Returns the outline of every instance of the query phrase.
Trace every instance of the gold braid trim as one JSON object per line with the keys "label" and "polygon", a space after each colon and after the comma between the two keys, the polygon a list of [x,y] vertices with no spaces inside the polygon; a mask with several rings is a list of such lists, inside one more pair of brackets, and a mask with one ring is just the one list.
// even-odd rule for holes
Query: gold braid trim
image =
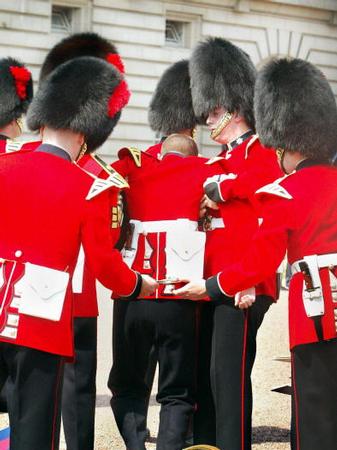
{"label": "gold braid trim", "polygon": [[232,114],[227,111],[220,120],[219,123],[215,129],[211,132],[211,138],[214,139],[219,136],[223,129],[228,125],[232,118]]}
{"label": "gold braid trim", "polygon": [[134,147],[127,147],[137,167],[141,167],[141,150],[138,149]]}

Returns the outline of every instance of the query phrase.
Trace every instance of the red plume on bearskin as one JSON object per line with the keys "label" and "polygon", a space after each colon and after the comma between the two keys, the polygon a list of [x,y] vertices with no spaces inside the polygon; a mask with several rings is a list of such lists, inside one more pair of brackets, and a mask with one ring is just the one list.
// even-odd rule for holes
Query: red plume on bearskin
{"label": "red plume on bearskin", "polygon": [[114,66],[123,74],[125,73],[125,69],[124,64],[119,54],[115,53],[109,53],[106,58],[107,61]]}
{"label": "red plume on bearskin", "polygon": [[77,33],[65,38],[55,45],[47,54],[41,68],[40,75],[40,82],[57,67],[65,62],[77,57],[90,56],[106,60],[109,55],[118,53],[116,46],[106,39],[96,33],[88,32]]}
{"label": "red plume on bearskin", "polygon": [[108,104],[108,113],[109,117],[112,117],[117,113],[128,103],[130,96],[131,95],[126,82],[123,79],[116,88],[113,93],[110,97]]}
{"label": "red plume on bearskin", "polygon": [[44,80],[35,96],[27,115],[27,123],[31,130],[38,130],[44,125],[56,129],[68,129],[83,134],[86,139],[88,150],[92,151],[102,145],[109,136],[120,117],[122,108],[127,102],[129,95],[125,82],[120,72],[105,60],[94,57],[78,57],[59,66]]}
{"label": "red plume on bearskin", "polygon": [[[102,61],[113,69],[112,78],[113,83],[113,88],[108,98],[100,96],[98,91],[92,93],[93,97],[104,99],[108,121],[104,121],[106,129],[97,130],[97,140],[93,137],[87,138],[87,142],[89,151],[93,150],[103,143],[106,138],[111,132],[114,126],[120,118],[121,110],[128,102],[130,97],[130,93],[126,82],[124,78],[124,65],[122,59],[118,53],[117,48],[110,41],[95,33],[87,32],[85,33],[78,33],[65,38],[53,47],[47,55],[41,69],[40,80],[41,87],[44,82],[48,81],[48,77],[62,65],[70,61],[87,57],[88,66],[86,69],[88,77],[95,71],[95,60]],[[81,83],[73,84],[73,91],[69,92],[69,99],[73,100],[74,104],[78,104],[78,99],[82,97],[82,92],[83,88]],[[85,74],[80,74],[79,79],[85,78]],[[82,67],[83,61],[79,63]],[[103,73],[107,73],[106,69]]]}
{"label": "red plume on bearskin", "polygon": [[11,122],[11,121],[20,117],[26,112],[33,96],[33,85],[31,73],[22,63],[12,58],[5,58],[0,60],[0,127],[4,126]]}
{"label": "red plume on bearskin", "polygon": [[10,70],[15,81],[15,84],[18,97],[22,100],[25,100],[27,97],[27,87],[28,83],[31,79],[31,74],[29,70],[24,67],[14,66],[10,66]]}

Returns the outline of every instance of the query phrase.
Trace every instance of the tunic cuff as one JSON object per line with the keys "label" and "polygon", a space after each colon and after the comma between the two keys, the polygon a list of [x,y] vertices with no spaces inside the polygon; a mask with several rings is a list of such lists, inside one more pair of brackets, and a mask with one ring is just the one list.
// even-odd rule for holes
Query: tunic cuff
{"label": "tunic cuff", "polygon": [[206,280],[206,287],[207,293],[212,301],[215,301],[232,299],[233,297],[228,295],[225,291],[222,290],[219,280],[219,273],[215,276],[211,277]]}
{"label": "tunic cuff", "polygon": [[137,272],[135,272],[135,273],[137,277],[135,286],[133,291],[127,296],[122,296],[121,299],[126,300],[133,300],[137,299],[140,293],[142,285],[142,279],[141,275]]}

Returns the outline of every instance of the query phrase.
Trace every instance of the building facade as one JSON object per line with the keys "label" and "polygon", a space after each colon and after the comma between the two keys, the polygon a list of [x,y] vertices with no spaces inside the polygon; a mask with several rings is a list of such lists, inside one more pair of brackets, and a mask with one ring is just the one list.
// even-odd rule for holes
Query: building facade
{"label": "building facade", "polygon": [[[99,151],[108,161],[113,158],[120,147],[132,145],[144,149],[153,144],[157,138],[147,124],[147,110],[152,93],[160,76],[168,65],[180,59],[189,57],[192,47],[207,36],[220,36],[230,40],[247,52],[258,67],[273,56],[283,56],[300,57],[317,65],[326,75],[337,98],[337,0],[132,0],[0,0],[0,56],[14,56],[28,65],[37,81],[40,67],[46,53],[57,41],[72,32],[93,31],[100,33],[116,44],[125,62],[127,78],[132,94],[131,99],[111,137]],[[198,133],[198,142],[203,155],[214,155],[219,149],[211,142],[207,129],[199,128]]]}

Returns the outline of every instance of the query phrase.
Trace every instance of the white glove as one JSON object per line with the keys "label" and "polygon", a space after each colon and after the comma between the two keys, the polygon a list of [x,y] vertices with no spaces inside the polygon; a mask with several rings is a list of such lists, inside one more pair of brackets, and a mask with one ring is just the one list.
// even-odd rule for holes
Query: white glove
{"label": "white glove", "polygon": [[256,298],[256,294],[255,287],[253,287],[239,292],[235,295],[235,306],[238,306],[240,310],[241,309],[246,309],[250,307],[254,303]]}

